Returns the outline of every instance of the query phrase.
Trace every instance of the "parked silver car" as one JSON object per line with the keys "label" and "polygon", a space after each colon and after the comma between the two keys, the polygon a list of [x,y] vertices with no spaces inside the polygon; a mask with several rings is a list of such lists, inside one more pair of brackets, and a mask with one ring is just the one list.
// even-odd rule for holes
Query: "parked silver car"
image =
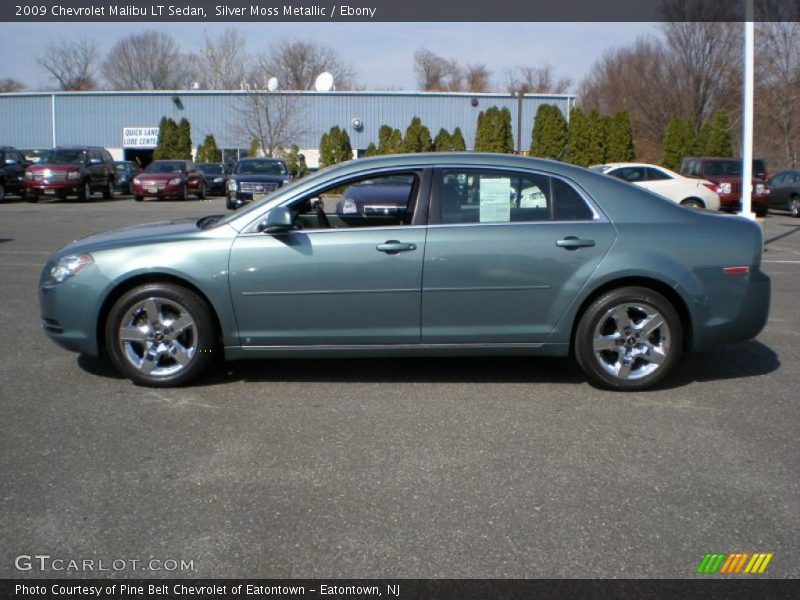
{"label": "parked silver car", "polygon": [[[175,386],[199,378],[221,353],[228,359],[281,357],[520,354],[558,356],[573,354],[593,384],[619,390],[639,390],[656,384],[672,370],[683,352],[753,338],[767,321],[771,283],[760,267],[762,244],[760,227],[747,219],[685,209],[641,188],[572,165],[505,155],[456,153],[391,156],[352,161],[308,176],[230,215],[145,225],[97,235],[72,243],[49,258],[40,281],[41,317],[46,334],[68,349],[97,356],[105,352],[118,370],[140,385]],[[367,182],[372,196],[390,188],[392,211],[331,211],[342,199],[360,197],[348,191]],[[381,198],[372,197],[362,205],[381,206]]]}

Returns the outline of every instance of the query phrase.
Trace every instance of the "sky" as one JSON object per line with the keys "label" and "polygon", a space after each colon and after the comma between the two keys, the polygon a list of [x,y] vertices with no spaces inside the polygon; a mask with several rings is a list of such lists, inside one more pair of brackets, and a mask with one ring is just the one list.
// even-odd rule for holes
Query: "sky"
{"label": "sky", "polygon": [[460,64],[483,63],[491,70],[494,87],[505,92],[506,71],[517,66],[552,66],[558,76],[573,79],[573,89],[589,72],[595,60],[607,50],[629,44],[642,35],[659,35],[655,23],[327,23],[182,23],[177,26],[173,23],[0,23],[0,56],[15,58],[0,63],[0,78],[14,77],[33,89],[51,88],[52,84],[34,61],[48,41],[67,36],[71,38],[87,36],[97,39],[103,54],[117,41],[133,33],[148,29],[156,29],[172,35],[185,51],[197,51],[202,45],[205,31],[213,38],[229,26],[239,29],[247,38],[247,52],[255,54],[268,50],[271,42],[283,39],[313,41],[334,47],[355,67],[358,83],[368,90],[394,89],[414,91],[413,54],[419,48],[424,47],[442,56],[457,59]]}

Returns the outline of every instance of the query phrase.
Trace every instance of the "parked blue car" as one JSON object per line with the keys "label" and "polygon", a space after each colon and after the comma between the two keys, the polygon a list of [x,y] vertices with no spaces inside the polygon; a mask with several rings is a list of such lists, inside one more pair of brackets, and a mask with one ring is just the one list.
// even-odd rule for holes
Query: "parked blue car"
{"label": "parked blue car", "polygon": [[[132,227],[79,240],[56,252],[47,262],[40,281],[41,317],[46,334],[65,348],[90,355],[106,354],[120,372],[142,386],[177,386],[199,378],[222,352],[227,359],[283,357],[518,354],[575,357],[592,384],[618,390],[639,390],[655,385],[671,372],[684,352],[754,338],[766,324],[770,297],[770,279],[761,271],[762,237],[758,225],[744,218],[688,209],[614,178],[562,163],[504,155],[455,153],[377,157],[348,162],[295,182],[231,214]],[[344,198],[364,198],[369,185],[369,206],[392,205],[393,209],[345,213],[334,209]]]}

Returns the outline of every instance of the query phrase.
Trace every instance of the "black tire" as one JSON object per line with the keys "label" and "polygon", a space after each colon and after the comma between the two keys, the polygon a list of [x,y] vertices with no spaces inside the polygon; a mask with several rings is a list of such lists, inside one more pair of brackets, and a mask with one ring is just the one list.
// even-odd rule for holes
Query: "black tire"
{"label": "black tire", "polygon": [[[217,354],[217,330],[215,318],[209,305],[195,293],[180,286],[166,283],[154,283],[140,286],[127,292],[114,303],[105,324],[105,341],[107,354],[115,368],[138,385],[150,387],[173,387],[183,385],[200,377],[215,359]],[[169,323],[186,322],[187,315],[192,324],[180,333],[170,331]],[[142,336],[141,340],[123,340],[121,330],[126,320],[126,331]]]}
{"label": "black tire", "polygon": [[[575,334],[574,349],[575,358],[593,386],[619,391],[636,391],[651,388],[669,374],[681,358],[683,343],[683,329],[680,318],[671,303],[659,293],[645,287],[623,287],[606,293],[592,303],[582,315]],[[648,334],[646,318],[659,317],[663,325]],[[625,318],[630,328],[621,322]],[[649,324],[654,325],[658,322],[654,319]],[[619,320],[613,315],[620,314]]]}
{"label": "black tire", "polygon": [[6,192],[4,183],[0,180],[0,201],[4,201],[6,196]]}
{"label": "black tire", "polygon": [[138,202],[142,202],[144,199],[144,197],[140,195],[134,195],[134,200]]}
{"label": "black tire", "polygon": [[755,215],[762,218],[767,216],[768,212],[768,208],[762,208],[764,209],[754,210]]}
{"label": "black tire", "polygon": [[34,203],[38,202],[38,195],[34,193],[26,191],[23,194],[24,199],[29,203]]}
{"label": "black tire", "polygon": [[689,208],[705,208],[705,204],[700,199],[694,198],[688,198],[681,201],[681,206]]}
{"label": "black tire", "polygon": [[106,186],[103,190],[102,195],[103,199],[110,200],[108,199],[113,199],[114,195],[114,187],[112,182],[108,181]]}
{"label": "black tire", "polygon": [[184,184],[180,195],[179,198],[181,201],[187,201],[188,199],[188,185]]}
{"label": "black tire", "polygon": [[77,196],[79,201],[88,201],[92,195],[91,186],[89,181],[84,181],[79,190]]}
{"label": "black tire", "polygon": [[200,200],[204,200],[206,197],[206,189],[205,184],[201,183],[200,186],[199,190],[196,196]]}
{"label": "black tire", "polygon": [[789,209],[791,216],[795,218],[800,218],[800,198],[796,197],[792,197]]}

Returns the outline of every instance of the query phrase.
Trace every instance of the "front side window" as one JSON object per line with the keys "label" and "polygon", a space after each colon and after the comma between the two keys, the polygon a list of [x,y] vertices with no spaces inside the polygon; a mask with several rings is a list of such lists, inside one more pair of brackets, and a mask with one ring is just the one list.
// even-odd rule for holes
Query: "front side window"
{"label": "front side window", "polygon": [[579,193],[563,180],[540,174],[472,169],[450,169],[441,171],[438,177],[438,200],[441,224],[539,222],[555,220],[592,220],[593,214]]}
{"label": "front side window", "polygon": [[358,227],[373,227],[407,225],[411,223],[417,191],[419,187],[419,175],[415,173],[399,173],[395,174],[355,179],[315,193],[296,202],[291,207],[295,220],[295,226],[301,229],[340,229]]}

